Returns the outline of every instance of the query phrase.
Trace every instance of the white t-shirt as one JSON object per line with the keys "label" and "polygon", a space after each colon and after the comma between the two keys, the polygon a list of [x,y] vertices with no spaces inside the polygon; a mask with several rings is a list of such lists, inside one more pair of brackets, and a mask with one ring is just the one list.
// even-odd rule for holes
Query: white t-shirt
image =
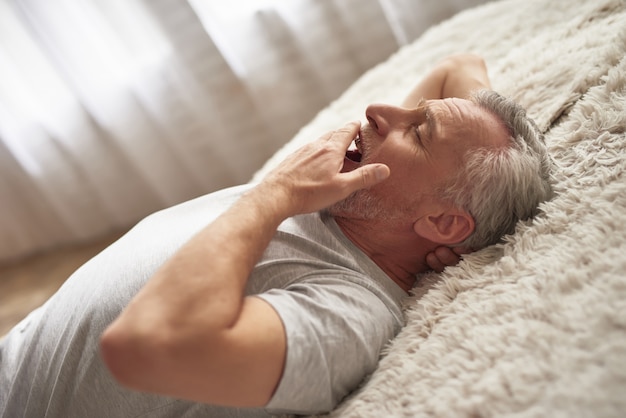
{"label": "white t-shirt", "polygon": [[210,194],[156,213],[143,220],[124,236],[76,271],[53,297],[14,328],[0,344],[0,417],[171,417],[178,416],[260,417],[275,413],[309,414],[330,410],[376,367],[381,350],[397,334],[403,323],[400,301],[407,295],[365,255],[345,237],[332,218],[323,212],[293,217],[284,221],[248,280],[247,294],[257,294],[271,304],[281,317],[287,333],[287,356],[284,372],[276,392],[266,408],[248,409],[224,408],[131,391],[121,386],[111,377],[98,352],[98,341],[101,334],[163,262],[192,236],[231,205],[250,185],[244,185]]}

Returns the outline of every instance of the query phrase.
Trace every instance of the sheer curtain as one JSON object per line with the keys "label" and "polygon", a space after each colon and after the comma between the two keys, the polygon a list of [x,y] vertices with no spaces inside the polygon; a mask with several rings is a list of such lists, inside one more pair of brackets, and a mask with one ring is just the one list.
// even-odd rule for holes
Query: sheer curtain
{"label": "sheer curtain", "polygon": [[114,230],[124,229],[149,213],[214,190],[248,181],[253,172],[318,111],[334,99],[361,74],[416,37],[430,25],[482,0],[475,0],[231,0],[0,0],[0,263],[57,245],[89,239]]}

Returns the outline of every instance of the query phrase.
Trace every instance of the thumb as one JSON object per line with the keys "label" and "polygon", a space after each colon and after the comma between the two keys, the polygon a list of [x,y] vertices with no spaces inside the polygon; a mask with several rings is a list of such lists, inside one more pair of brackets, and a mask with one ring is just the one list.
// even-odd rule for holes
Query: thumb
{"label": "thumb", "polygon": [[388,166],[384,164],[367,164],[367,165],[360,167],[349,173],[350,177],[349,181],[351,186],[355,187],[355,190],[370,187],[388,178],[390,174],[390,170]]}

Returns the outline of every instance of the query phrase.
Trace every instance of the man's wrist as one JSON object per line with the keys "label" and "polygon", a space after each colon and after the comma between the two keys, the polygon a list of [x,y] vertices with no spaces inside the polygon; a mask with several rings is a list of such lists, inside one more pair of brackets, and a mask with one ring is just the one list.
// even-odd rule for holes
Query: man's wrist
{"label": "man's wrist", "polygon": [[298,214],[298,210],[289,188],[277,182],[262,181],[246,193],[245,198],[250,199],[253,204],[261,208],[265,216],[272,215],[279,222],[291,216]]}

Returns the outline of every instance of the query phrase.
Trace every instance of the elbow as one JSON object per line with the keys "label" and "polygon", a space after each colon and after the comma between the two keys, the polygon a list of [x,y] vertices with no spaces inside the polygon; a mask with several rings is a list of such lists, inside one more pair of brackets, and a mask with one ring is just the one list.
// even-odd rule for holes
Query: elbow
{"label": "elbow", "polygon": [[154,362],[150,350],[146,348],[146,340],[139,342],[139,338],[135,337],[114,325],[105,330],[101,337],[99,344],[101,358],[106,367],[115,380],[122,385],[132,389],[141,390],[146,390],[145,382],[151,379],[150,372],[155,369],[150,365]]}
{"label": "elbow", "polygon": [[[182,396],[179,392],[181,379],[186,379],[197,370],[197,350],[190,348],[190,337],[164,326],[157,329],[148,327],[138,329],[126,324],[115,322],[100,336],[99,346],[101,359],[112,377],[121,385],[133,390],[170,396]],[[198,346],[205,347],[220,346],[215,342],[211,343],[204,341]],[[207,352],[209,356],[214,352],[207,348],[200,353],[203,357]]]}

